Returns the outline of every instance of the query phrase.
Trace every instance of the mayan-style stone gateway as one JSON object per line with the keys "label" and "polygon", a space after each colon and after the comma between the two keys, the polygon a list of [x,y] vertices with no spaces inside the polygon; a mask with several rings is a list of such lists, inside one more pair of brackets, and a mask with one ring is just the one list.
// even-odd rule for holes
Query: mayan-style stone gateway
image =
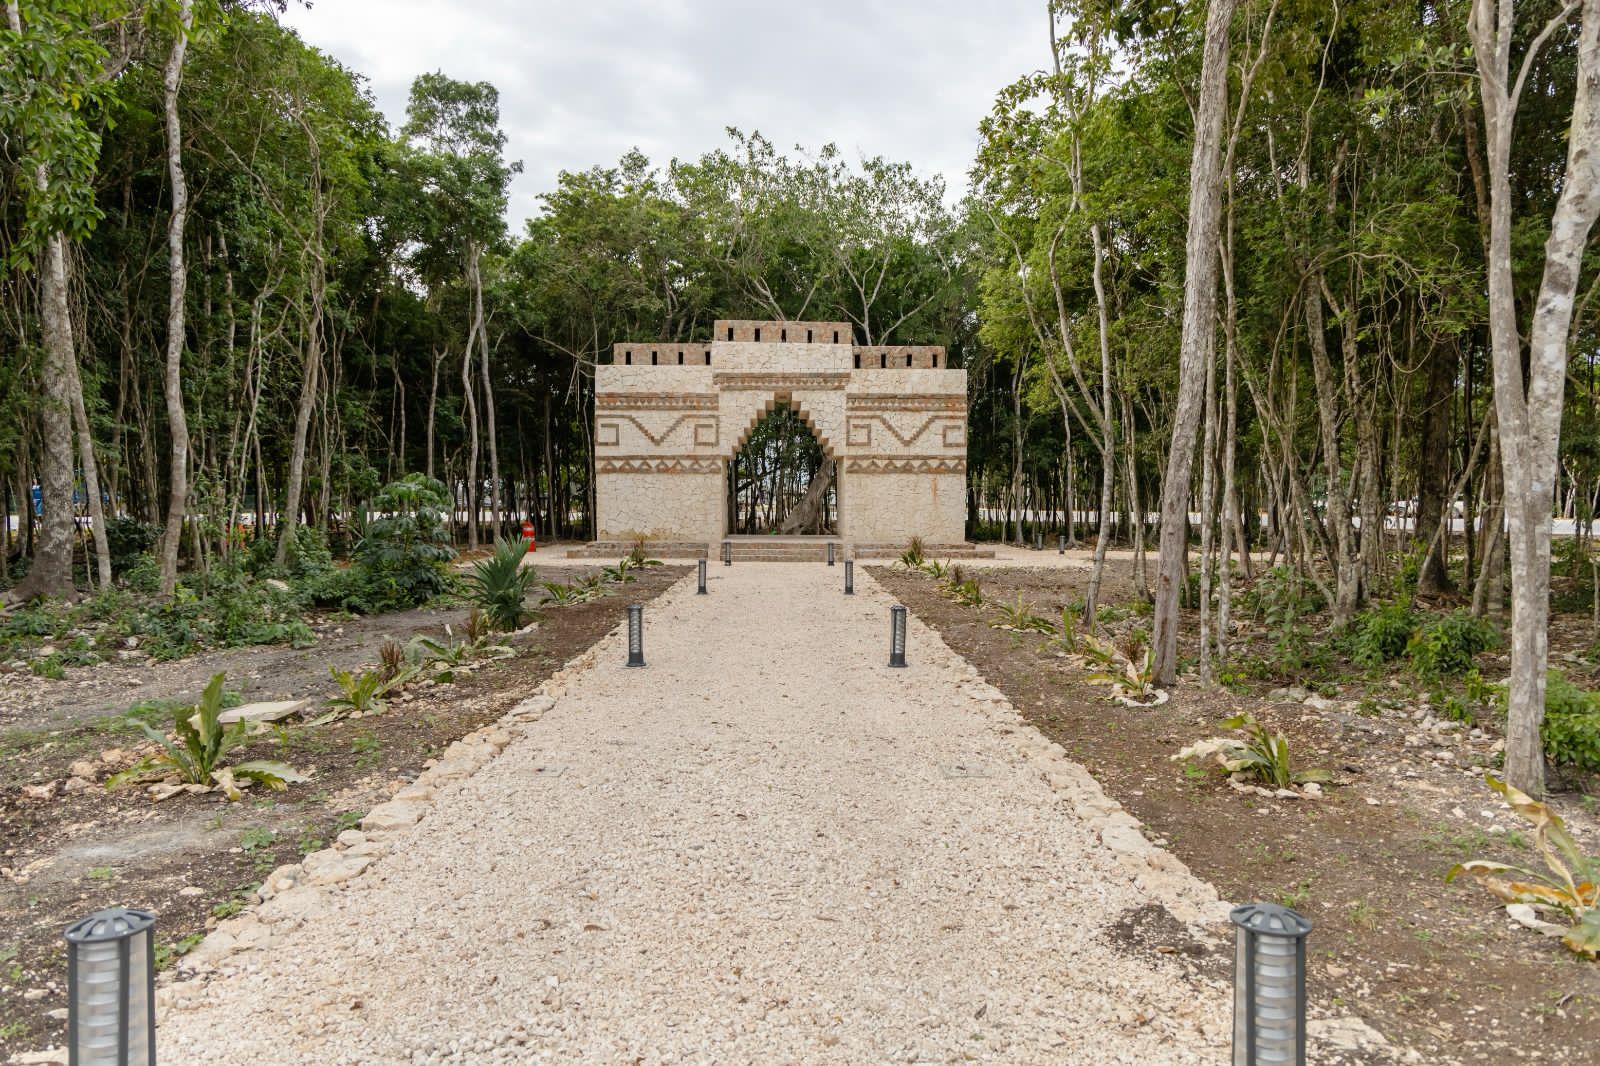
{"label": "mayan-style stone gateway", "polygon": [[965,371],[948,368],[942,346],[856,346],[848,322],[717,321],[711,343],[677,344],[650,342],[615,345],[611,364],[597,366],[595,427],[597,542],[712,543],[728,534],[728,465],[762,415],[785,402],[808,423],[828,459],[836,461],[838,538],[858,547],[899,545],[918,535],[930,546],[956,546],[964,540],[967,420]]}

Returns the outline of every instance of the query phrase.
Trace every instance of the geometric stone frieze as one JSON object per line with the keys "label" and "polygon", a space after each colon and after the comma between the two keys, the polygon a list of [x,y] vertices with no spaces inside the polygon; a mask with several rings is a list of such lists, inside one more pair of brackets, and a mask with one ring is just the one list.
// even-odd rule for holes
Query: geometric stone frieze
{"label": "geometric stone frieze", "polygon": [[843,390],[851,377],[849,371],[821,371],[790,373],[757,371],[752,372],[716,372],[713,377],[714,385],[721,390],[742,391],[792,391]]}
{"label": "geometric stone frieze", "polygon": [[714,393],[648,392],[633,393],[623,392],[607,392],[595,394],[597,414],[628,410],[653,410],[686,411],[702,410],[715,411],[718,407],[718,396]]}

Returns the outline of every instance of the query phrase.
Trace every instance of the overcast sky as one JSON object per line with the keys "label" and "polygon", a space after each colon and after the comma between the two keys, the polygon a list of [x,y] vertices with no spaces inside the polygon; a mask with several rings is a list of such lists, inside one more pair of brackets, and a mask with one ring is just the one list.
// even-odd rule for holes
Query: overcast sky
{"label": "overcast sky", "polygon": [[368,79],[378,104],[395,126],[402,122],[410,81],[419,73],[438,69],[457,80],[488,80],[498,88],[509,159],[520,159],[525,169],[513,186],[509,214],[514,231],[539,210],[537,195],[554,187],[558,172],[611,164],[636,145],[658,166],[727,145],[724,127],[761,131],[781,152],[833,142],[851,159],[880,154],[944,176],[953,198],[962,192],[976,145],[976,127],[1000,87],[1048,60],[1043,0],[653,0],[318,0],[311,9],[293,5],[285,20],[311,42]]}

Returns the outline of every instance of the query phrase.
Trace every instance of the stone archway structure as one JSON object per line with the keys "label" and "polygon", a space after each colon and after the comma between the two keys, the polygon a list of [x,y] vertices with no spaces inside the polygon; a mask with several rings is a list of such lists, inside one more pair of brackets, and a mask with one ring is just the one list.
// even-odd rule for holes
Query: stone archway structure
{"label": "stone archway structure", "polygon": [[930,548],[959,546],[964,540],[967,427],[966,372],[948,368],[942,346],[857,346],[847,322],[718,321],[709,344],[625,343],[614,346],[611,363],[596,366],[595,453],[597,546],[620,544],[642,538],[656,545],[704,546],[727,536],[726,467],[759,418],[781,401],[792,406],[809,425],[829,459],[837,461],[838,538],[857,547],[899,545],[918,535]]}

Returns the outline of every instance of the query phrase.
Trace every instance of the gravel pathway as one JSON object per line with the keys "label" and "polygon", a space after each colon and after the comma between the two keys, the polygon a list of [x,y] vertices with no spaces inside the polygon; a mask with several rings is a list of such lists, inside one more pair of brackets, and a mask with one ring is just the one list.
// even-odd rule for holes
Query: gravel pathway
{"label": "gravel pathway", "polygon": [[912,620],[908,670],[887,669],[887,595],[859,570],[856,597],[841,596],[842,569],[809,564],[712,565],[710,596],[695,596],[692,576],[647,609],[646,670],[623,669],[623,643],[615,632],[551,683],[529,712],[471,750],[488,750],[477,769],[449,782],[452,756],[409,798],[430,803],[418,824],[384,827],[386,815],[307,868],[333,884],[289,887],[226,936],[257,945],[247,952],[198,951],[199,976],[161,990],[163,1061],[347,1063],[514,1061],[788,1063],[952,1062],[1211,1063],[1226,1061],[1228,989],[1195,977],[1173,956],[1119,944],[1109,928],[1135,909],[1168,895],[1175,913],[1215,918],[1215,900],[1164,852],[1144,866],[1113,849],[1104,798],[932,633]]}

